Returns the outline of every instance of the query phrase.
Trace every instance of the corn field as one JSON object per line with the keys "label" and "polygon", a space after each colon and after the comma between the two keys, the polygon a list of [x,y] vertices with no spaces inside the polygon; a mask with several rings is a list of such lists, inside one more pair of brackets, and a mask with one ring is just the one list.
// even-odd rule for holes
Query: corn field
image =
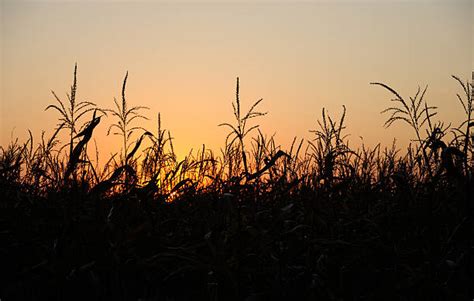
{"label": "corn field", "polygon": [[[437,109],[425,99],[426,88],[419,88],[413,96],[404,97],[386,83],[372,83],[373,88],[386,90],[386,127],[408,127],[414,138],[408,148],[400,150],[396,145],[350,148],[345,125],[346,109],[343,105],[339,116],[331,116],[323,109],[309,140],[295,138],[289,149],[282,149],[276,141],[262,132],[258,123],[267,113],[259,111],[260,99],[246,110],[241,104],[238,77],[232,119],[219,125],[229,130],[220,153],[205,147],[180,159],[176,156],[171,133],[162,125],[160,113],[152,113],[148,107],[131,105],[126,96],[127,73],[124,79],[120,99],[111,103],[112,108],[100,108],[95,103],[77,100],[77,65],[66,101],[53,92],[53,102],[45,109],[58,115],[58,125],[50,134],[21,141],[15,139],[0,149],[0,300],[384,300],[471,300],[474,296],[473,218],[474,206],[474,127],[473,84],[453,76],[460,90],[452,101],[466,116],[460,125],[437,120]],[[121,144],[105,164],[98,165],[99,151],[91,142],[99,127],[107,128],[107,135],[119,135]],[[157,129],[144,129],[139,122],[153,115],[156,119]],[[64,142],[59,139],[60,134],[68,137]]]}

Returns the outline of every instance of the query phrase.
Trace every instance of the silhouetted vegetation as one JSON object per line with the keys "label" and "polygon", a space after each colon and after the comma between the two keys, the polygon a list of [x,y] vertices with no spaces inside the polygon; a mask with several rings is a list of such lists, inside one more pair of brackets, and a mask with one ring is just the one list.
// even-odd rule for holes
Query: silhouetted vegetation
{"label": "silhouetted vegetation", "polygon": [[[386,127],[404,123],[413,130],[415,139],[406,150],[383,146],[350,148],[345,133],[346,107],[339,119],[334,119],[323,109],[312,140],[295,139],[289,149],[282,150],[273,138],[262,133],[255,122],[266,114],[256,110],[262,99],[256,101],[243,115],[238,80],[233,108],[235,121],[221,124],[230,130],[220,154],[204,147],[179,161],[173,149],[171,133],[163,128],[158,113],[156,133],[138,125],[145,107],[129,105],[125,92],[128,73],[124,78],[121,103],[114,99],[114,110],[98,108],[94,103],[76,100],[76,68],[67,104],[53,93],[57,102],[46,107],[59,113],[58,126],[50,137],[43,134],[37,142],[31,134],[26,142],[15,140],[0,149],[0,253],[0,299],[5,300],[27,299],[134,300],[271,300],[275,299],[346,300],[471,300],[473,296],[473,209],[474,133],[472,84],[454,77],[462,93],[457,95],[466,120],[457,126],[435,120],[437,108],[429,105],[425,99],[426,88],[418,90],[414,97],[405,98],[385,83],[373,83],[391,93],[393,106],[383,112],[389,114]],[[103,166],[98,165],[98,151],[89,149],[91,139],[109,120],[108,133],[121,135],[123,144]],[[67,130],[68,140],[64,145],[57,137],[62,130]]]}

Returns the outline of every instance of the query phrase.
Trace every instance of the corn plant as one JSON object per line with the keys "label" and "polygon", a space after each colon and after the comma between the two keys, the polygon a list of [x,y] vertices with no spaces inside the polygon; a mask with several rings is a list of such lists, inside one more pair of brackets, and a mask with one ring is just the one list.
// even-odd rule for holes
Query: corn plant
{"label": "corn plant", "polygon": [[97,109],[95,103],[88,101],[76,101],[77,83],[77,65],[76,63],[74,69],[73,82],[68,95],[67,93],[67,102],[62,101],[57,95],[54,91],[51,91],[57,103],[48,105],[45,110],[51,109],[55,110],[60,114],[58,128],[61,129],[67,129],[69,132],[69,157],[72,155],[74,147],[74,138],[77,133],[78,129],[78,122],[84,115]]}
{"label": "corn plant", "polygon": [[414,130],[417,140],[416,140],[419,144],[419,150],[421,149],[423,155],[425,166],[428,172],[431,173],[429,165],[429,159],[425,149],[425,139],[422,139],[421,134],[423,126],[427,123],[431,126],[431,118],[438,114],[436,111],[437,107],[428,105],[424,98],[428,85],[422,91],[419,86],[414,97],[409,97],[409,101],[403,98],[397,91],[385,84],[377,82],[373,82],[372,85],[378,85],[384,88],[390,92],[396,97],[390,100],[399,106],[390,107],[382,111],[382,113],[390,113],[389,117],[386,121],[384,125],[387,129],[395,122],[401,121],[406,123]]}
{"label": "corn plant", "polygon": [[237,146],[240,152],[241,157],[244,169],[244,173],[246,177],[249,175],[249,169],[245,147],[244,139],[248,134],[259,127],[259,125],[255,125],[248,128],[247,123],[250,119],[266,115],[268,112],[260,112],[256,111],[256,108],[260,103],[263,99],[257,100],[243,116],[241,113],[241,107],[239,91],[239,78],[237,77],[235,100],[235,102],[232,102],[234,116],[236,121],[235,125],[228,123],[222,123],[218,126],[225,126],[231,129],[230,133],[226,136],[226,148],[231,149],[237,140]]}
{"label": "corn plant", "polygon": [[474,123],[472,115],[474,111],[474,100],[473,83],[468,82],[464,83],[459,77],[453,75],[452,77],[459,83],[463,90],[463,96],[456,94],[459,101],[463,108],[466,118],[458,127],[454,129],[456,138],[460,137],[462,141],[462,151],[464,155],[466,164],[469,156],[469,151],[470,145],[472,151],[472,146],[474,142],[474,134],[471,134],[471,128],[474,127]]}
{"label": "corn plant", "polygon": [[144,130],[142,131],[147,132],[143,127],[137,126],[132,126],[132,121],[142,119],[148,120],[148,118],[138,112],[143,109],[150,109],[144,106],[139,106],[129,107],[125,96],[125,92],[128,75],[128,70],[123,81],[121,97],[122,101],[119,103],[115,97],[114,100],[115,108],[106,110],[106,111],[111,113],[117,119],[116,122],[109,126],[107,133],[108,136],[112,131],[113,135],[118,135],[122,137],[122,157],[121,159],[123,167],[127,165],[130,158],[129,154],[129,150],[131,146],[130,139],[133,134],[138,130]]}
{"label": "corn plant", "polygon": [[339,122],[334,121],[328,114],[327,116],[325,109],[322,110],[322,121],[318,121],[319,129],[309,131],[314,134],[315,138],[311,141],[307,141],[312,149],[314,158],[316,161],[317,167],[320,169],[319,174],[316,179],[316,183],[323,182],[325,186],[330,185],[333,179],[335,170],[339,164],[338,161],[344,155],[352,152],[344,140],[347,136],[342,134],[345,127],[344,122],[346,113],[346,109],[343,105],[343,112],[339,121]]}

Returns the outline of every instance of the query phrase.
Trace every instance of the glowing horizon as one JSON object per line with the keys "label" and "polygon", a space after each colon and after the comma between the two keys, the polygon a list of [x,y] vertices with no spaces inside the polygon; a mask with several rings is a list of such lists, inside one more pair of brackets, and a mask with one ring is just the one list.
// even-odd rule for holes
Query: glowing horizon
{"label": "glowing horizon", "polygon": [[[52,134],[59,115],[51,111],[44,112],[45,107],[54,101],[50,89],[64,100],[71,84],[74,62],[78,62],[78,99],[93,101],[101,108],[113,108],[113,97],[120,98],[123,77],[128,69],[129,75],[126,93],[130,105],[148,106],[151,110],[142,112],[151,119],[140,125],[155,133],[157,113],[161,112],[162,126],[171,131],[178,155],[183,156],[192,148],[198,149],[204,144],[216,152],[223,146],[227,130],[217,125],[233,119],[231,103],[235,96],[235,79],[239,76],[242,105],[245,111],[256,99],[264,98],[259,108],[270,113],[257,121],[268,136],[276,133],[276,141],[284,147],[288,146],[295,136],[306,139],[313,137],[307,130],[315,128],[324,106],[332,116],[339,117],[344,104],[347,108],[347,129],[352,146],[364,142],[372,147],[379,142],[387,146],[397,137],[399,147],[406,145],[413,136],[410,129],[401,124],[388,129],[382,128],[387,116],[379,113],[390,105],[391,95],[379,87],[369,86],[370,81],[385,82],[406,97],[413,96],[418,86],[429,85],[426,100],[439,108],[439,120],[457,125],[464,115],[456,96],[460,88],[450,75],[455,75],[470,81],[473,68],[473,1],[339,2],[309,2],[293,4],[267,1],[255,4],[247,3],[124,3],[100,1],[82,3],[70,2],[45,2],[1,1],[2,32],[0,94],[1,146],[11,141],[11,135],[25,138],[29,128],[37,139],[43,129]],[[94,135],[104,156],[120,150],[120,144],[105,135],[110,119],[99,126]]]}

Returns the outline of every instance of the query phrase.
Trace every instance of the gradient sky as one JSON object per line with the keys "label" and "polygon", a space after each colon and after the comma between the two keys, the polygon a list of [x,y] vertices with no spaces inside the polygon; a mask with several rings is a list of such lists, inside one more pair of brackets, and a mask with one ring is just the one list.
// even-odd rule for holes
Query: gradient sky
{"label": "gradient sky", "polygon": [[[451,77],[452,73],[468,80],[474,67],[474,14],[473,1],[311,1],[292,3],[283,1],[183,2],[96,1],[1,1],[0,94],[1,146],[9,143],[12,134],[25,139],[28,128],[39,138],[42,129],[50,136],[56,123],[57,113],[43,109],[54,100],[49,90],[53,90],[64,100],[71,84],[74,63],[78,62],[78,99],[96,102],[101,107],[112,108],[114,96],[119,98],[124,74],[129,71],[127,97],[130,105],[146,105],[152,109],[145,114],[151,119],[142,125],[156,132],[156,114],[161,111],[164,128],[171,129],[179,155],[204,144],[216,150],[223,145],[227,130],[218,123],[233,120],[231,102],[234,98],[236,76],[241,79],[241,99],[245,109],[258,98],[263,98],[260,109],[270,113],[260,121],[262,131],[270,135],[274,133],[278,143],[285,146],[296,136],[309,139],[324,106],[333,115],[340,116],[343,103],[347,108],[347,122],[351,145],[358,145],[363,137],[366,144],[373,145],[380,141],[387,145],[396,137],[402,147],[414,137],[407,126],[399,124],[388,130],[382,127],[386,116],[379,114],[389,103],[391,96],[381,88],[369,85],[373,80],[389,84],[406,97],[414,95],[418,86],[428,85],[427,100],[440,108],[439,119],[457,124],[462,118],[462,109],[455,96],[461,89]],[[119,150],[119,144],[105,135],[109,119],[97,128],[98,146],[107,153]]]}

